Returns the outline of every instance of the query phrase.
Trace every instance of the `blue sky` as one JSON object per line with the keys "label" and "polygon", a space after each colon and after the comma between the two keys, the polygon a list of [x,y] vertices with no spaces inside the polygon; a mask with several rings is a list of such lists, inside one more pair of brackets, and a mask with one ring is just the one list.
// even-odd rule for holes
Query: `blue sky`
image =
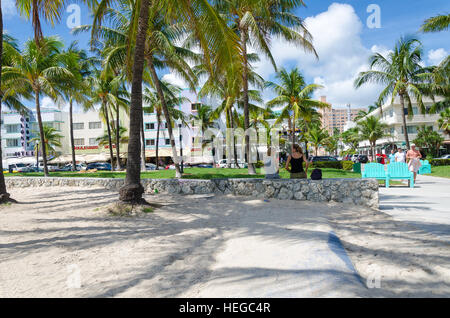
{"label": "blue sky", "polygon": [[[275,38],[272,43],[273,52],[278,65],[287,68],[295,66],[300,68],[308,81],[322,84],[325,88],[315,95],[327,95],[329,101],[336,106],[343,106],[349,103],[355,106],[367,106],[372,104],[381,89],[373,84],[356,91],[352,84],[357,72],[367,69],[367,58],[374,52],[386,53],[393,47],[400,36],[417,33],[424,20],[435,15],[450,12],[450,2],[446,0],[349,0],[343,1],[305,0],[307,7],[297,9],[297,15],[304,19],[307,26],[314,37],[314,44],[319,54],[319,62],[310,55],[304,54],[302,50]],[[418,35],[423,44],[424,56],[424,63],[428,65],[437,63],[450,52],[450,32],[446,32]],[[33,36],[31,23],[19,16],[14,7],[15,0],[3,0],[5,29],[22,43]],[[66,13],[58,26],[52,27],[44,25],[44,35],[59,35],[67,44],[77,39],[81,47],[88,48],[89,34],[75,36],[72,35],[66,23],[70,13]],[[369,28],[366,21],[373,12],[368,13],[367,9],[372,3],[380,7],[381,19],[381,28]],[[257,71],[267,79],[273,80],[275,72],[269,62],[264,58],[255,66]],[[88,9],[81,5],[81,24],[89,24],[91,20]],[[165,78],[179,84],[183,83],[172,74],[167,74]],[[264,95],[269,100],[274,94],[268,90]],[[48,99],[44,104],[49,103]]]}

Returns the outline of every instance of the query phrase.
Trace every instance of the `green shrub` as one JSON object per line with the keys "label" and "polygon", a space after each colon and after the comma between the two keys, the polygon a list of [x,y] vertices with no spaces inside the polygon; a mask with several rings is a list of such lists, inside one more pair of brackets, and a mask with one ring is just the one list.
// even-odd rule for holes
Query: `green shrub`
{"label": "green shrub", "polygon": [[428,161],[430,162],[429,163],[433,166],[445,166],[450,165],[450,159],[432,159]]}
{"label": "green shrub", "polygon": [[353,169],[353,165],[355,164],[351,161],[342,161],[342,166],[343,170],[348,171],[352,171]]}
{"label": "green shrub", "polygon": [[338,161],[326,161],[320,162],[322,161],[316,161],[318,162],[313,162],[312,165],[313,168],[326,168],[339,169],[343,169],[343,167],[342,162]]}
{"label": "green shrub", "polygon": [[260,168],[264,167],[264,163],[261,161],[257,161],[259,162],[255,163],[255,168],[259,169]]}

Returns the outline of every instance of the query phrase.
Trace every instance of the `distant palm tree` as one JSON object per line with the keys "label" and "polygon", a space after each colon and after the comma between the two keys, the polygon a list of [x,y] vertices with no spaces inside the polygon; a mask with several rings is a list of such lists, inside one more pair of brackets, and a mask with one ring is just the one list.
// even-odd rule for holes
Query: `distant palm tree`
{"label": "distant palm tree", "polygon": [[45,147],[42,147],[42,142],[40,148],[41,152],[45,152],[49,154],[56,155],[57,153],[56,149],[62,146],[61,141],[63,137],[58,130],[50,126],[44,125],[43,128],[43,135],[41,136],[40,132],[35,132],[39,135],[29,141],[35,143],[35,149],[36,153],[38,150],[37,148],[38,142],[44,141]]}
{"label": "distant palm tree", "polygon": [[443,130],[444,132],[445,133],[450,136],[450,106],[440,113],[440,117],[438,120],[439,129]]}
{"label": "distant palm tree", "polygon": [[361,142],[361,137],[360,137],[358,128],[356,127],[355,127],[348,130],[344,131],[341,135],[342,142],[348,147],[349,147],[351,151],[356,151],[359,145],[360,140]]}
{"label": "distant palm tree", "polygon": [[364,120],[359,122],[357,127],[359,131],[361,140],[365,140],[369,141],[373,160],[375,159],[375,152],[376,142],[380,139],[390,136],[390,135],[386,133],[388,126],[387,124],[381,122],[379,118],[374,116],[369,116]]}
{"label": "distant palm tree", "polygon": [[426,33],[433,32],[437,32],[447,30],[450,24],[450,14],[446,14],[448,15],[440,15],[427,19],[423,25],[422,24],[421,30]]}
{"label": "distant palm tree", "polygon": [[275,77],[280,81],[280,85],[273,82],[267,82],[266,86],[274,90],[279,95],[266,104],[271,108],[279,106],[283,107],[280,117],[277,119],[276,124],[281,124],[286,118],[288,121],[289,129],[291,133],[292,142],[295,142],[296,123],[298,119],[304,120],[306,124],[304,133],[308,132],[310,123],[311,125],[312,116],[316,113],[316,109],[330,108],[330,105],[326,103],[312,99],[312,94],[317,90],[323,88],[323,86],[316,84],[306,84],[304,78],[298,69],[294,68],[289,72],[282,68]]}
{"label": "distant palm tree", "polygon": [[[25,48],[21,54],[14,57],[11,66],[4,67],[3,72],[3,80],[12,83],[23,90],[27,90],[31,96],[34,96],[40,135],[43,136],[43,125],[41,113],[40,97],[45,94],[55,100],[61,99],[63,95],[68,83],[72,81],[74,77],[67,64],[67,56],[62,52],[63,44],[57,37],[45,37],[39,41],[39,46],[33,41],[26,42]],[[44,174],[48,177],[47,159],[47,155],[44,147],[42,154],[44,165]],[[45,143],[42,139],[41,144]]]}
{"label": "distant palm tree", "polygon": [[321,146],[325,146],[329,141],[330,136],[327,130],[326,130],[322,128],[318,125],[313,125],[308,131],[306,134],[306,138],[312,145],[315,149],[315,156],[318,156],[318,151]]}
{"label": "distant palm tree", "polygon": [[393,51],[386,57],[378,53],[374,54],[370,59],[371,70],[365,72],[361,72],[355,82],[355,87],[358,88],[367,83],[372,83],[383,84],[385,87],[381,93],[378,101],[381,105],[386,99],[391,98],[392,105],[395,98],[399,95],[402,111],[403,125],[406,143],[408,149],[410,146],[406,122],[406,111],[411,118],[413,116],[412,103],[412,98],[416,101],[422,114],[427,113],[423,101],[423,94],[420,85],[430,79],[432,75],[429,71],[423,68],[421,64],[422,60],[422,47],[420,42],[415,38],[401,38],[396,45]]}
{"label": "distant palm tree", "polygon": [[[120,126],[119,131],[119,133],[117,134],[115,125],[111,125],[111,133],[114,135],[119,135],[119,140],[120,144],[127,144],[129,140],[129,138],[127,135],[127,130],[124,126]],[[103,135],[99,137],[96,139],[100,146],[109,146],[109,139],[108,130],[105,130]],[[115,139],[112,147],[117,147],[117,143]]]}

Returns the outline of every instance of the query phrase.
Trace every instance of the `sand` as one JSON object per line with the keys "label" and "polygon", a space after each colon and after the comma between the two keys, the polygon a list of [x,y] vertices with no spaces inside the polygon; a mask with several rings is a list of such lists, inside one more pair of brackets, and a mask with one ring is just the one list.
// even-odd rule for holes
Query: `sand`
{"label": "sand", "polygon": [[[107,215],[103,208],[117,200],[117,192],[97,188],[42,188],[10,189],[11,195],[21,202],[0,208],[0,297],[323,297],[450,296],[450,246],[436,237],[399,222],[381,212],[347,205],[274,200],[266,201],[226,196],[189,196],[185,197],[158,195],[146,197],[150,201],[162,204],[161,208],[141,217],[120,218]],[[339,238],[345,249],[339,244]]]}

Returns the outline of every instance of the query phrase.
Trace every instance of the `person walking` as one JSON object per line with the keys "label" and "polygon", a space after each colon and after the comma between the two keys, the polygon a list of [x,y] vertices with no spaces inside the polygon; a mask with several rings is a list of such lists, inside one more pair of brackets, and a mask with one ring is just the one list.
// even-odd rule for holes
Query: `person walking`
{"label": "person walking", "polygon": [[[288,157],[285,168],[290,174],[290,179],[307,179],[307,175],[309,164],[305,154],[304,155],[302,148],[298,144],[294,144],[292,148],[292,154]],[[306,168],[303,167],[303,163],[306,163]]]}
{"label": "person walking", "polygon": [[416,177],[419,170],[421,166],[421,164],[420,160],[422,157],[421,152],[416,149],[416,145],[415,144],[411,144],[411,149],[407,152],[406,157],[408,161],[408,167],[410,171],[414,173],[414,182],[416,182]]}
{"label": "person walking", "polygon": [[395,157],[395,150],[393,149],[392,148],[391,153],[389,156],[389,163],[393,163],[396,162]]}
{"label": "person walking", "polygon": [[267,156],[266,156],[264,161],[265,177],[267,179],[280,179],[279,172],[279,161],[278,154],[274,148],[273,147],[269,147],[268,149]]}
{"label": "person walking", "polygon": [[395,155],[395,162],[401,162],[406,163],[406,155],[402,148],[399,148],[397,153]]}

